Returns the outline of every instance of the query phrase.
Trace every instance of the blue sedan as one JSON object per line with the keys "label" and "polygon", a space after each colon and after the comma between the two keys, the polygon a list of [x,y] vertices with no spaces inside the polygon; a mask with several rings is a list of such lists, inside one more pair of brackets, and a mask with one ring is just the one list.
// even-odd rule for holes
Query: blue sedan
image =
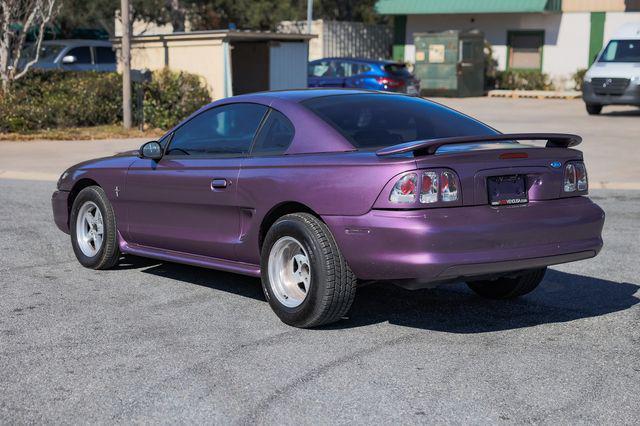
{"label": "blue sedan", "polygon": [[419,81],[410,73],[405,64],[391,61],[344,58],[325,58],[310,62],[308,69],[308,87],[339,87],[365,89],[398,92],[416,96],[420,93]]}

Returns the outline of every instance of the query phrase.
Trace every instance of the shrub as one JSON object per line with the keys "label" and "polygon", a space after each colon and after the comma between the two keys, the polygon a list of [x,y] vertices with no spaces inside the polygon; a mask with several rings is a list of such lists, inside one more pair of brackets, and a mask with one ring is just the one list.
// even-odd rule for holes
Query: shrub
{"label": "shrub", "polygon": [[515,90],[552,90],[553,88],[552,84],[550,83],[548,75],[537,70],[509,70],[505,71],[499,71],[496,76],[496,85],[498,89]]}
{"label": "shrub", "polygon": [[578,69],[572,76],[572,78],[574,82],[574,90],[581,91],[584,80],[584,77],[587,71],[587,69]]}
{"label": "shrub", "polygon": [[[33,70],[14,84],[10,93],[0,97],[0,132],[27,132],[53,128],[80,127],[120,123],[122,119],[122,76],[116,73],[46,71]],[[198,76],[186,73],[163,70],[153,73],[151,81],[135,87],[144,89],[143,108],[146,122],[153,127],[168,129],[199,108],[210,101],[208,92]]]}
{"label": "shrub", "polygon": [[10,93],[0,98],[0,132],[21,132],[60,127],[87,126],[116,123],[121,119],[121,78],[115,73],[42,71],[33,71],[15,83]]}
{"label": "shrub", "polygon": [[166,69],[153,72],[151,81],[144,84],[144,100],[143,107],[145,123],[157,128],[168,129],[174,126],[180,121],[210,101],[210,97],[206,87],[202,82],[199,76],[183,72],[174,72]]}
{"label": "shrub", "polygon": [[484,90],[493,90],[496,86],[497,75],[499,71],[497,70],[498,62],[494,57],[493,52],[493,46],[485,40],[483,52],[484,56]]}

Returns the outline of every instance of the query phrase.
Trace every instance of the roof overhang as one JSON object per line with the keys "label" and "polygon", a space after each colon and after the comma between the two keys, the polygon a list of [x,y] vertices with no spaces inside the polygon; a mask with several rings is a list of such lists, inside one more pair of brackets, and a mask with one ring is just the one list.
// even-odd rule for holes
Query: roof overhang
{"label": "roof overhang", "polygon": [[378,14],[395,15],[432,14],[474,14],[497,13],[528,13],[561,12],[561,0],[378,0],[375,7]]}
{"label": "roof overhang", "polygon": [[[307,41],[318,36],[314,34],[297,34],[255,31],[221,30],[180,32],[156,35],[142,35],[132,37],[132,42],[175,41],[189,41],[198,40],[202,41],[211,40],[242,41]],[[112,40],[118,45],[121,41],[121,37],[117,37]]]}

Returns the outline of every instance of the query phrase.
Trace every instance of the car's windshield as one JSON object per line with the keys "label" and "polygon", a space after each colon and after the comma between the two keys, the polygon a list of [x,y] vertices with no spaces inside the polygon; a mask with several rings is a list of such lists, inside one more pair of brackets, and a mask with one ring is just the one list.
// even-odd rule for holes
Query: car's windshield
{"label": "car's windshield", "polygon": [[373,94],[350,94],[314,98],[304,101],[303,104],[336,129],[356,147],[362,149],[380,148],[406,142],[446,137],[496,134],[496,131],[480,122],[441,105],[418,98],[401,95]]}
{"label": "car's windshield", "polygon": [[[52,62],[64,47],[64,45],[56,44],[48,44],[44,45],[41,45],[38,61],[48,62]],[[23,58],[28,61],[32,61],[35,57],[36,51],[36,44],[31,44],[24,50],[23,54]]]}
{"label": "car's windshield", "polygon": [[602,54],[597,62],[603,62],[640,63],[640,39],[636,40],[611,40]]}

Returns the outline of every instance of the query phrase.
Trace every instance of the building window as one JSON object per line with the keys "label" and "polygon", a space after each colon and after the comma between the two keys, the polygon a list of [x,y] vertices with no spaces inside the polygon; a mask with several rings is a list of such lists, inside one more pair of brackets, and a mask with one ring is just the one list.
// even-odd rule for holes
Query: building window
{"label": "building window", "polygon": [[540,70],[542,67],[542,56],[544,41],[544,31],[509,31],[507,35],[508,43],[508,69],[531,69]]}

